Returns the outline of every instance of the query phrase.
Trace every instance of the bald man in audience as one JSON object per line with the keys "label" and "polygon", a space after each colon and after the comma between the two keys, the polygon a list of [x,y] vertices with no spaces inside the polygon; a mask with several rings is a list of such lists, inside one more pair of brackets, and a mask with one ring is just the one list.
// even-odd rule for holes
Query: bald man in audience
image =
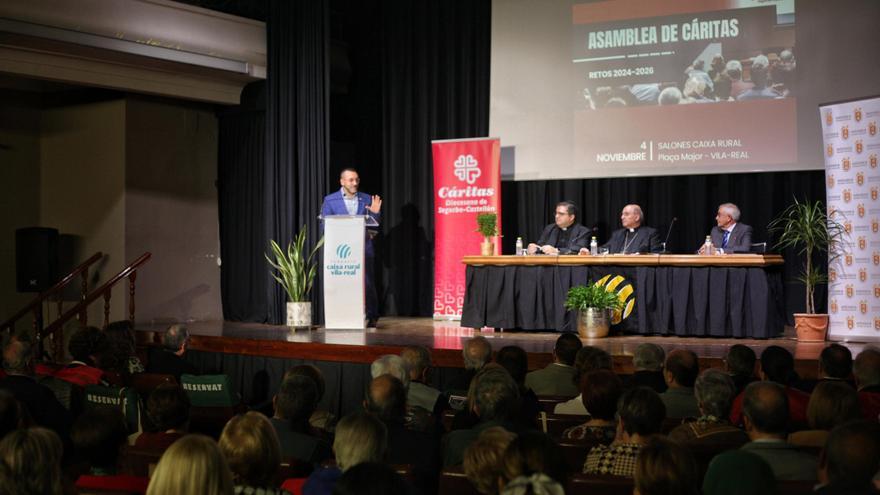
{"label": "bald man in audience", "polygon": [[[636,204],[629,204],[623,208],[620,219],[623,228],[616,230],[607,243],[602,246],[603,250],[607,248],[610,254],[638,254],[659,253],[662,249],[656,229],[643,225],[644,215],[640,206]],[[589,249],[580,249],[579,255],[590,255]]]}
{"label": "bald man in audience", "polygon": [[688,350],[676,350],[668,354],[664,368],[664,376],[668,389],[660,395],[666,407],[666,418],[695,418],[701,416],[694,392],[694,385],[699,373],[699,362],[695,353]]}
{"label": "bald man in audience", "polygon": [[446,389],[449,393],[465,395],[475,374],[487,363],[491,361],[492,353],[492,349],[488,340],[485,337],[477,336],[465,341],[462,350],[465,372],[457,376],[451,381]]}
{"label": "bald man in audience", "polygon": [[853,373],[863,414],[866,419],[874,421],[880,420],[880,348],[872,346],[867,346],[856,358],[853,365]]}

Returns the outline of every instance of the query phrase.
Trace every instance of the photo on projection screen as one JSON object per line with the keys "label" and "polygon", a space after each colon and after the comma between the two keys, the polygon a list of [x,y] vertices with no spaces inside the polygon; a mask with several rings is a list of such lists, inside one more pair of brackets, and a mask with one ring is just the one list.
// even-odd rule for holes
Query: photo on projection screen
{"label": "photo on projection screen", "polygon": [[[495,0],[493,16],[492,106],[490,114],[490,135],[501,137],[508,179],[512,162],[514,180],[563,178],[737,172],[797,168],[797,77],[798,66],[795,32],[795,0],[682,0],[655,2],[616,0],[554,2],[529,2]],[[511,32],[524,16],[537,31],[546,33],[544,40],[529,44],[536,35]],[[541,88],[537,95],[523,88]]]}

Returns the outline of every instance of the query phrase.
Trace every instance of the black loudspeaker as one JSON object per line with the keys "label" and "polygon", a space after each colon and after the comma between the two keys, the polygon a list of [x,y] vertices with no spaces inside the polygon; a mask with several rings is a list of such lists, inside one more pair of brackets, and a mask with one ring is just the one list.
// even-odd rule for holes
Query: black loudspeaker
{"label": "black loudspeaker", "polygon": [[41,292],[53,286],[58,280],[58,241],[59,233],[57,229],[38,227],[16,229],[16,287],[18,292]]}

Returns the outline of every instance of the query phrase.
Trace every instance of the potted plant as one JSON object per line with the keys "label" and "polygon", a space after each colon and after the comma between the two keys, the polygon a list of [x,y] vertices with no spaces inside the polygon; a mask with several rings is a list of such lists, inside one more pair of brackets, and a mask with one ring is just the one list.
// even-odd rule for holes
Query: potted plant
{"label": "potted plant", "polygon": [[845,227],[833,218],[834,214],[828,215],[821,201],[808,201],[800,202],[795,198],[794,203],[788,207],[768,225],[768,231],[780,234],[776,246],[781,249],[794,248],[803,258],[803,270],[797,280],[805,285],[806,303],[805,313],[794,314],[795,326],[799,341],[824,341],[828,326],[828,314],[816,314],[814,297],[815,285],[828,282],[827,276],[820,266],[815,263],[814,255],[825,252],[828,256],[829,264],[840,255],[839,248],[845,234]]}
{"label": "potted plant", "polygon": [[495,252],[495,246],[491,239],[491,238],[499,235],[497,224],[497,215],[494,213],[477,214],[477,231],[485,238],[481,244],[481,256],[492,256]]}
{"label": "potted plant", "polygon": [[604,286],[592,283],[585,286],[574,286],[569,289],[564,305],[568,310],[577,310],[577,327],[580,338],[599,338],[606,337],[609,333],[612,311],[619,311],[622,307],[622,303],[615,292],[607,290]]}
{"label": "potted plant", "polygon": [[317,271],[317,261],[316,256],[324,241],[323,236],[310,251],[306,253],[306,228],[304,225],[292,241],[288,243],[287,250],[283,251],[276,241],[270,240],[274,260],[267,255],[265,257],[273,269],[272,276],[287,292],[288,298],[286,320],[288,326],[297,328],[310,327],[312,323],[311,303],[309,297]]}

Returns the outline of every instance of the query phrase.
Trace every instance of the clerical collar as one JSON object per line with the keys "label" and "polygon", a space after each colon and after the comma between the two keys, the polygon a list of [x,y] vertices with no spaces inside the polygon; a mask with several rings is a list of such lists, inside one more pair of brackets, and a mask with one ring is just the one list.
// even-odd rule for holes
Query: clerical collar
{"label": "clerical collar", "polygon": [[566,230],[570,227],[558,227],[563,231],[568,231]]}
{"label": "clerical collar", "polygon": [[627,228],[627,231],[631,233],[635,232],[638,228],[638,227],[636,228]]}

